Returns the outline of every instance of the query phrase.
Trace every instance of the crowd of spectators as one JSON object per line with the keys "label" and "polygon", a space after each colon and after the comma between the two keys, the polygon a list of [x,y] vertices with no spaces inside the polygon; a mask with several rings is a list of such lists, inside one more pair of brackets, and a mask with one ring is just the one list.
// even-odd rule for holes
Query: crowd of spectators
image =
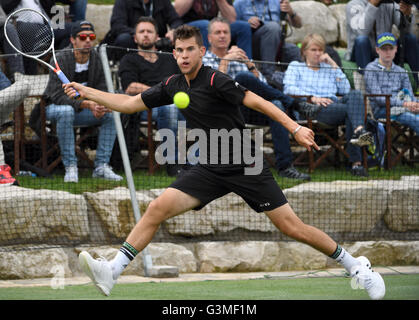
{"label": "crowd of spectators", "polygon": [[[318,34],[308,34],[299,46],[286,40],[286,25],[301,29],[304,22],[288,0],[182,0],[181,0],[115,0],[110,21],[111,26],[102,42],[123,50],[115,49],[110,57],[117,64],[123,92],[132,95],[138,94],[179,70],[172,56],[161,51],[171,52],[173,30],[184,23],[200,28],[207,51],[203,63],[230,75],[234,79],[295,117],[315,119],[333,126],[345,125],[350,171],[355,175],[365,176],[367,173],[361,162],[361,147],[372,143],[371,135],[364,127],[365,106],[361,92],[352,88],[345,72],[341,69],[342,63],[336,50]],[[392,118],[411,127],[418,134],[419,103],[414,94],[414,88],[404,68],[406,63],[413,72],[414,84],[418,85],[419,57],[419,43],[413,32],[416,23],[412,14],[412,5],[404,1],[388,3],[381,0],[350,0],[346,6],[346,23],[348,43],[344,59],[355,62],[364,78],[368,93],[391,93]],[[63,163],[66,170],[64,182],[78,182],[77,159],[74,150],[74,138],[73,127],[79,125],[98,125],[100,129],[93,176],[115,180],[123,179],[108,165],[116,134],[111,114],[104,108],[88,101],[71,101],[62,92],[59,81],[52,72],[46,92],[47,103],[47,118],[56,123]],[[60,65],[69,79],[105,89],[103,71],[95,51],[90,49],[94,46],[95,31],[93,24],[85,20],[87,0],[65,0],[58,3],[69,5],[69,13],[62,28],[55,28],[56,49],[75,49],[56,54]],[[7,55],[4,71],[0,69],[0,89],[10,88],[16,72],[36,75],[39,71],[37,63],[16,54],[5,39],[3,25],[8,14],[20,8],[27,7],[39,10],[52,20],[56,0],[0,0],[0,50]],[[288,134],[280,124],[268,121],[272,131],[277,171],[284,177],[306,180],[310,179],[309,175],[298,171],[293,166]],[[181,112],[172,104],[152,111],[158,128],[167,128],[176,133],[178,121],[183,119]],[[382,97],[370,98],[375,117],[382,117],[384,110]],[[169,175],[177,175],[181,171],[174,157],[167,167]],[[391,32],[394,24],[401,31],[399,40]],[[256,114],[247,110],[244,114],[249,123]],[[144,113],[137,116],[139,121],[147,119]],[[256,65],[252,59],[267,62]],[[327,6],[331,1],[321,0]],[[0,96],[4,96],[6,91],[2,89]],[[126,48],[134,49],[127,54]],[[401,99],[400,91],[405,93]]]}

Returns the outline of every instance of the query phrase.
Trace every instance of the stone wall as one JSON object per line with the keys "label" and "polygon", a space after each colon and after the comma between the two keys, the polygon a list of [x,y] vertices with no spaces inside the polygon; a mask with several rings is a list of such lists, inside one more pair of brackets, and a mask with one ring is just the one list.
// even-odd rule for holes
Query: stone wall
{"label": "stone wall", "polygon": [[[304,244],[293,242],[245,241],[241,242],[205,242],[179,245],[170,243],[151,243],[148,247],[154,265],[168,265],[177,267],[180,273],[243,272],[267,272],[301,270],[315,270],[340,267],[335,261]],[[55,276],[59,269],[62,276],[71,277],[84,275],[78,264],[77,256],[83,250],[88,250],[95,258],[100,256],[110,259],[114,257],[120,246],[110,247],[96,247],[55,248],[34,250],[24,250],[4,252],[0,251],[0,279],[18,279],[49,278]],[[373,265],[388,266],[419,265],[419,241],[369,241],[366,242],[342,243],[346,250],[355,256],[367,256]],[[124,271],[123,275],[144,275],[142,256],[140,253]]]}
{"label": "stone wall", "polygon": [[[125,238],[135,223],[128,189],[123,187],[95,193],[87,192],[81,195],[48,190],[35,190],[12,186],[4,186],[0,195],[0,243],[4,245],[24,241],[21,249],[26,249],[32,244],[39,247],[39,243],[54,244],[54,239],[70,243],[75,240],[79,243],[107,242],[109,237]],[[318,182],[304,183],[284,191],[291,205],[303,221],[309,224],[321,226],[326,233],[343,232],[370,232],[381,222],[392,232],[404,232],[419,231],[419,176],[407,176],[397,180],[339,181],[328,183]],[[235,242],[221,242],[177,243],[152,243],[149,247],[155,264],[173,265],[178,267],[180,272],[273,271],[326,268],[333,265],[332,261],[308,246],[294,242],[251,241]],[[211,203],[199,212],[192,211],[168,220],[164,225],[171,236],[179,235],[191,237],[241,230],[249,232],[267,232],[276,230],[265,215],[255,213],[236,195],[230,194]],[[76,258],[82,247],[64,249],[60,248],[21,250],[0,247],[0,279],[44,277],[51,273],[52,266],[61,265],[69,276],[79,273]],[[347,249],[357,255],[367,254],[374,264],[393,265],[419,264],[419,241],[413,241],[376,241],[348,243]],[[161,193],[162,189],[135,192],[140,209],[143,213],[150,202]],[[94,247],[89,250],[93,253],[110,258],[118,251],[118,247]],[[127,270],[127,274],[140,274],[143,270],[140,256]]]}
{"label": "stone wall", "polygon": [[[125,238],[133,227],[135,223],[129,190],[124,187],[94,193],[86,192],[80,196],[61,191],[27,189],[14,186],[5,186],[0,196],[0,244],[23,243],[54,243],[53,239],[59,239],[65,243],[70,243],[74,240],[87,243],[103,239]],[[407,176],[397,180],[345,181],[305,183],[283,191],[296,213],[304,222],[318,227],[329,233],[343,233],[352,232],[369,234],[381,221],[388,232],[404,232],[419,231],[419,176]],[[163,224],[169,236],[181,236],[192,237],[223,234],[238,230],[265,233],[277,230],[264,214],[257,214],[237,195],[231,193],[212,202],[199,211],[190,211],[170,219]],[[164,188],[163,189],[137,190],[136,195],[140,212],[144,212],[151,201],[160,195]]]}

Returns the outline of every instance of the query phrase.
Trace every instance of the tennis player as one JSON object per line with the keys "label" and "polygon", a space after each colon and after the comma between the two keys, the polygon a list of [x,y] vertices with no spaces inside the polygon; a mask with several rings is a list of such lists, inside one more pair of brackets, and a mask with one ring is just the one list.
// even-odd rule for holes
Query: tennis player
{"label": "tennis player", "polygon": [[[278,229],[286,235],[296,240],[307,244],[336,260],[365,288],[372,299],[382,299],[385,293],[385,285],[381,275],[371,270],[370,262],[364,257],[354,258],[326,234],[317,228],[304,224],[295,214],[267,166],[263,166],[261,172],[255,175],[246,175],[246,170],[253,165],[245,164],[245,159],[239,164],[221,164],[201,163],[184,172],[159,197],[152,201],[142,217],[130,233],[113,260],[94,259],[85,250],[79,254],[80,265],[96,286],[105,295],[109,295],[117,279],[130,261],[149,244],[162,222],[170,218],[190,210],[199,210],[213,200],[232,192],[242,197],[251,208],[258,212],[264,212]],[[300,126],[274,105],[241,86],[227,75],[201,64],[205,49],[199,29],[184,24],[174,31],[175,48],[173,54],[178,64],[182,74],[173,75],[142,93],[134,96],[107,93],[72,82],[63,86],[66,94],[74,98],[76,89],[83,98],[92,100],[113,110],[125,113],[133,113],[172,103],[174,94],[180,91],[186,91],[190,97],[190,105],[181,111],[190,127],[208,132],[212,129],[243,130],[245,125],[240,110],[241,104],[263,113],[282,124],[288,131],[294,135],[297,142],[308,149],[319,148],[314,140],[314,133],[310,129]]]}

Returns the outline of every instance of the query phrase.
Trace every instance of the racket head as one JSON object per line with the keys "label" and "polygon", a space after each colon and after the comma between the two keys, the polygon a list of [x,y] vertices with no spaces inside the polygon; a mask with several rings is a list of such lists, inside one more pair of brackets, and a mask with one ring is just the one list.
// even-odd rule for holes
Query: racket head
{"label": "racket head", "polygon": [[18,10],[17,10],[8,16],[4,25],[4,30],[5,38],[14,49],[17,52],[27,57],[38,58],[44,55],[54,48],[54,33],[48,19],[43,14],[36,10],[28,8],[23,8]]}

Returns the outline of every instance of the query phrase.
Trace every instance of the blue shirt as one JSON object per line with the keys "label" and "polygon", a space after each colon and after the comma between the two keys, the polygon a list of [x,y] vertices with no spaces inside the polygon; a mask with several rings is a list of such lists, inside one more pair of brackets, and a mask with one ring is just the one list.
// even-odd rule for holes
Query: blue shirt
{"label": "blue shirt", "polygon": [[[413,98],[412,101],[419,101],[414,98],[412,87],[406,70],[399,66],[393,63],[390,70],[386,70],[385,67],[380,64],[378,57],[375,60],[367,65],[364,76],[366,88],[366,92],[369,94],[391,94],[390,103],[391,107],[401,107],[404,102],[396,96],[403,89],[407,89]],[[377,108],[385,108],[385,97],[370,97],[371,107],[375,114]]]}
{"label": "blue shirt", "polygon": [[[229,62],[226,74],[228,74],[231,78],[235,79],[238,73],[243,72],[248,72],[248,69],[245,63],[240,62],[236,61],[229,61]],[[213,53],[212,52],[208,50],[204,56],[202,60],[203,64],[212,68],[216,70],[218,70],[221,59]],[[262,82],[266,84],[267,83],[265,78],[259,70],[259,77],[258,79]]]}
{"label": "blue shirt", "polygon": [[236,20],[243,20],[247,21],[250,17],[257,16],[260,20],[265,21],[280,21],[280,0],[234,0],[234,6],[237,15]]}
{"label": "blue shirt", "polygon": [[350,84],[343,71],[339,68],[333,68],[328,64],[324,63],[320,63],[320,68],[317,70],[313,70],[307,67],[306,62],[301,62],[293,61],[288,67],[284,79],[284,93],[290,95],[304,95],[329,98],[335,101],[338,100],[337,95],[346,95],[350,90]]}

